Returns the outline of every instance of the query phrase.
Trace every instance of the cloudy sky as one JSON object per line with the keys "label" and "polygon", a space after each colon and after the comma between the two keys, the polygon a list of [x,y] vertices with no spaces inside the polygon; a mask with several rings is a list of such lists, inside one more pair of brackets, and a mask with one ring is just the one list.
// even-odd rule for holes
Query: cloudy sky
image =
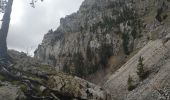
{"label": "cloudy sky", "polygon": [[8,48],[13,49],[15,49],[21,51],[29,52],[33,53],[33,52],[41,42],[45,33],[47,33],[49,29],[55,29],[59,26],[59,22],[60,18],[70,14],[77,11],[83,0],[44,0],[44,2],[36,4],[36,8],[34,8],[30,7],[30,3],[29,5],[30,0],[14,0],[13,9],[11,19],[10,28],[8,36]]}

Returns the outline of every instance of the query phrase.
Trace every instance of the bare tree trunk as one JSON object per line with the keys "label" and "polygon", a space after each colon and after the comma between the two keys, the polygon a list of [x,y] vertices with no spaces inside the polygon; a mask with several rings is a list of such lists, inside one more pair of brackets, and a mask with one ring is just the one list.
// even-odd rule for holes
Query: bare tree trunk
{"label": "bare tree trunk", "polygon": [[9,61],[8,55],[7,52],[7,36],[9,28],[10,21],[11,11],[12,13],[12,8],[13,0],[8,0],[5,10],[5,12],[3,16],[2,23],[0,31],[0,64],[3,64],[8,65]]}

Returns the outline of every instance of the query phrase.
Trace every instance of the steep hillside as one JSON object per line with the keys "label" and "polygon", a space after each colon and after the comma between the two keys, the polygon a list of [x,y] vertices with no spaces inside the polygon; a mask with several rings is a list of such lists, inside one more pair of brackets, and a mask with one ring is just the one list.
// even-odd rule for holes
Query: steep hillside
{"label": "steep hillside", "polygon": [[[162,40],[153,40],[155,41],[151,41],[143,48],[133,57],[125,64],[118,70],[117,70],[115,74],[113,74],[105,84],[104,86],[109,89],[112,95],[113,99],[114,100],[169,100],[168,98],[170,97],[169,93],[170,93],[169,85],[170,81],[169,82],[170,76],[169,77],[170,69],[170,62],[169,64],[170,58],[170,41],[169,41],[166,43],[162,42]],[[147,78],[141,81],[138,76],[136,72],[137,72],[137,68],[138,60],[141,55],[144,59],[144,69],[149,72]],[[128,91],[128,84],[127,82],[129,75],[132,77],[136,88],[134,90],[130,91]],[[163,98],[165,99],[160,99]]]}
{"label": "steep hillside", "polygon": [[170,25],[166,22],[163,26],[164,22],[169,21],[169,0],[148,0],[150,1],[142,0],[85,0],[82,4],[77,12],[65,17],[60,19],[60,26],[54,31],[50,30],[44,37],[42,44],[40,44],[35,52],[35,58],[45,63],[55,66],[57,70],[61,70],[67,73],[70,73],[82,77],[86,77],[94,73],[100,69],[99,73],[103,73],[102,76],[106,74],[108,70],[113,72],[117,70],[127,59],[127,54],[128,55],[142,47],[151,39],[156,39],[164,37],[167,33],[166,27]]}

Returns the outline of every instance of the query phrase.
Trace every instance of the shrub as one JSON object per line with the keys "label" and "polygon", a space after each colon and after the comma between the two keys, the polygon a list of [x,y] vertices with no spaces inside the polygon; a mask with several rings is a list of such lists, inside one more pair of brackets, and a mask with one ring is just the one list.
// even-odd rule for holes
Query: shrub
{"label": "shrub", "polygon": [[12,86],[13,85],[17,85],[21,83],[18,81],[11,81]]}
{"label": "shrub", "polygon": [[1,75],[0,76],[0,81],[4,81],[5,79],[5,77]]}
{"label": "shrub", "polygon": [[23,84],[20,86],[21,91],[25,93],[28,91],[27,86]]}
{"label": "shrub", "polygon": [[70,69],[68,65],[66,64],[64,64],[63,68],[63,72],[68,73],[70,73]]}
{"label": "shrub", "polygon": [[133,80],[131,76],[129,75],[127,82],[128,87],[128,91],[132,91],[135,87],[133,84]]}

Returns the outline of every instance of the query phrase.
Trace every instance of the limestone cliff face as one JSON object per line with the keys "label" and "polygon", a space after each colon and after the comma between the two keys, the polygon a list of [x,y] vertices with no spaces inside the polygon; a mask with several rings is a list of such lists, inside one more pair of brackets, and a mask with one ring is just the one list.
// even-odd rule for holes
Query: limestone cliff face
{"label": "limestone cliff face", "polygon": [[[50,30],[45,36],[41,44],[40,44],[35,52],[35,58],[41,61],[55,66],[58,70],[62,70],[69,73],[75,74],[82,77],[87,75],[93,73],[99,69],[106,67],[108,64],[108,60],[112,57],[122,55],[128,55],[136,49],[142,47],[146,44],[149,39],[154,39],[161,38],[168,33],[163,32],[163,28],[159,30],[154,29],[159,23],[166,19],[167,15],[165,13],[169,4],[168,0],[85,0],[82,4],[77,12],[65,17],[66,18],[61,18],[60,22],[60,26],[54,31]],[[122,56],[122,61],[124,60],[124,56]],[[152,31],[156,32],[154,34],[150,34],[154,32]]]}

